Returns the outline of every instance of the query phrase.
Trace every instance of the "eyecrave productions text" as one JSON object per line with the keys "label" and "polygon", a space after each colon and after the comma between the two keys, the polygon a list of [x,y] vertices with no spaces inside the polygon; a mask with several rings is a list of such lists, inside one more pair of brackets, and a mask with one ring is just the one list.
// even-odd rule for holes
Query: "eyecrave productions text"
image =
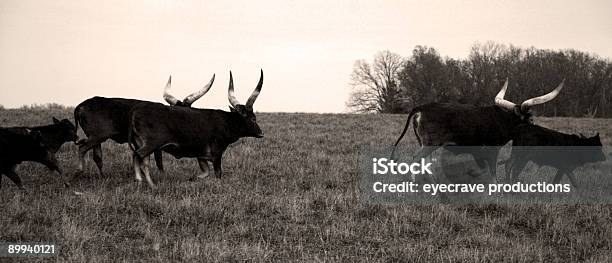
{"label": "eyecrave productions text", "polygon": [[569,184],[554,184],[543,182],[528,184],[518,182],[511,184],[433,184],[424,184],[420,185],[412,182],[392,183],[375,182],[372,186],[372,190],[377,193],[415,193],[422,192],[434,195],[441,193],[482,193],[486,192],[490,195],[497,193],[569,193],[571,189]]}

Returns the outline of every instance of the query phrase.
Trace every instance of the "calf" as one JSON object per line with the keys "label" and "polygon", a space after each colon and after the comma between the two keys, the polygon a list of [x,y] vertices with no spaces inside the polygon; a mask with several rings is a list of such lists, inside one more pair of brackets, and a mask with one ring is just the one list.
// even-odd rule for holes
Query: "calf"
{"label": "calf", "polygon": [[566,134],[542,127],[536,125],[529,124],[518,126],[514,131],[512,137],[513,141],[511,155],[509,160],[505,161],[505,169],[510,181],[514,182],[527,163],[531,161],[539,165],[545,165],[557,168],[558,170],[553,182],[557,183],[562,179],[563,175],[567,175],[572,185],[577,187],[573,171],[586,163],[603,161],[606,159],[603,152],[599,134],[589,138],[582,136]]}
{"label": "calf", "polygon": [[42,143],[48,148],[50,149],[52,153],[56,153],[63,144],[67,142],[73,142],[77,140],[78,136],[76,131],[77,129],[71,121],[67,119],[59,120],[53,117],[53,125],[48,125],[32,127],[9,127],[5,129],[24,135],[30,134],[30,131],[35,131],[39,133],[42,139]]}
{"label": "calf", "polygon": [[57,163],[54,153],[51,148],[45,145],[45,139],[41,132],[30,129],[24,131],[14,128],[10,129],[0,128],[0,188],[1,184],[2,175],[6,175],[10,179],[22,190],[25,190],[22,184],[20,177],[16,174],[15,169],[16,165],[24,161],[33,161],[46,165],[50,170],[57,171],[61,177],[62,173]]}

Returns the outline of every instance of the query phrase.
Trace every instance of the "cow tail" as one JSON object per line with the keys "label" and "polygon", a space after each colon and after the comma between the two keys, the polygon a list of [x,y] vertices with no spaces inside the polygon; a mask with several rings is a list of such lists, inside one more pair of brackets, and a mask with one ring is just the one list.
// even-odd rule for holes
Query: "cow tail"
{"label": "cow tail", "polygon": [[79,127],[79,122],[81,117],[80,114],[80,105],[78,106],[74,109],[74,112],[75,124],[77,131]]}
{"label": "cow tail", "polygon": [[[74,112],[75,124],[76,130],[78,133],[79,125],[80,125],[82,120],[81,109],[81,105],[79,105],[75,108]],[[87,139],[83,138],[82,139],[78,139],[75,143],[77,145],[83,144]]]}
{"label": "cow tail", "polygon": [[404,136],[409,127],[411,120],[415,114],[421,110],[420,107],[414,107],[409,114],[404,128],[401,134],[394,145],[391,155],[390,159],[393,159],[396,149],[397,146]]}
{"label": "cow tail", "polygon": [[[133,144],[133,131],[131,123],[128,125],[128,144],[130,148],[133,152],[136,152],[136,150]],[[131,122],[131,120],[129,121]]]}

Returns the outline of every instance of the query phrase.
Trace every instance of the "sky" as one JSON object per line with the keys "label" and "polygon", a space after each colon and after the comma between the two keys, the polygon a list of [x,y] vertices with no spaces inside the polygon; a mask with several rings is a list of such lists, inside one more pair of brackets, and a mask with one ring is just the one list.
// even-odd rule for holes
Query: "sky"
{"label": "sky", "polygon": [[0,105],[11,108],[34,104],[56,103],[74,106],[92,96],[119,97],[162,101],[162,91],[168,77],[172,73],[174,97],[182,98],[201,87],[216,73],[216,80],[210,92],[195,103],[194,107],[228,109],[227,88],[231,69],[238,100],[244,103],[257,84],[260,68],[264,71],[264,83],[262,91],[254,106],[257,112],[346,112],[345,104],[350,92],[349,80],[354,62],[359,59],[371,60],[377,51],[388,50],[408,57],[417,44],[435,47],[441,55],[456,58],[465,58],[474,42],[494,41],[498,43],[547,49],[576,49],[612,58],[612,0],[579,1],[487,0],[410,1],[308,0],[295,1],[289,0],[228,1],[220,0],[191,1],[181,0],[0,0]]}

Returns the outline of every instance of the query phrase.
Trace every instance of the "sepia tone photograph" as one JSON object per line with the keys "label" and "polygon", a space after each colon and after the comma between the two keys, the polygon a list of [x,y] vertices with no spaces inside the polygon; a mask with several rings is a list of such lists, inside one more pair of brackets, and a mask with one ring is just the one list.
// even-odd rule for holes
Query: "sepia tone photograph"
{"label": "sepia tone photograph", "polygon": [[0,0],[0,262],[612,262],[612,1],[603,0],[571,1],[443,0],[223,1],[217,0]]}

